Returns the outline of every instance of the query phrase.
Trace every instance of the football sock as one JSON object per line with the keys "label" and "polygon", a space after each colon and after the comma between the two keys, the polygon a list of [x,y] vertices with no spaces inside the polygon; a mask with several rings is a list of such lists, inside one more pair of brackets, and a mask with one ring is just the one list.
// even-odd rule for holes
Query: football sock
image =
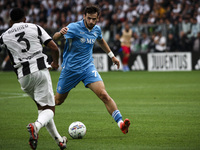
{"label": "football sock", "polygon": [[112,116],[116,122],[117,122],[119,127],[120,127],[120,123],[124,121],[122,121],[122,116],[119,110],[115,110],[112,114]]}
{"label": "football sock", "polygon": [[39,113],[37,121],[35,123],[36,129],[37,127],[37,132],[39,132],[39,131],[43,126],[47,125],[50,120],[52,119],[54,115],[53,111],[49,109],[46,109],[42,111],[40,110],[37,112]]}
{"label": "football sock", "polygon": [[55,141],[56,140],[57,143],[62,142],[63,142],[63,139],[58,132],[53,119],[52,118],[46,126],[45,126],[49,133],[52,137]]}
{"label": "football sock", "polygon": [[120,124],[124,121],[121,120],[117,123],[119,128],[120,128]]}

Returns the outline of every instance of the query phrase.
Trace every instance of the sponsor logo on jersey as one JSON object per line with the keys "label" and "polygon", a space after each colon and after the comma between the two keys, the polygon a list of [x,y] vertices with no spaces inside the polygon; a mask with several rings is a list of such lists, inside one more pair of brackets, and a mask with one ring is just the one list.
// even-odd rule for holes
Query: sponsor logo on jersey
{"label": "sponsor logo on jersey", "polygon": [[84,43],[86,41],[85,38],[81,38],[80,41],[82,43]]}
{"label": "sponsor logo on jersey", "polygon": [[96,39],[88,39],[87,37],[86,43],[90,44],[94,44]]}
{"label": "sponsor logo on jersey", "polygon": [[96,39],[92,39],[86,38],[88,39],[82,38],[80,38],[80,42],[83,43],[87,42],[85,43],[90,44],[94,44]]}

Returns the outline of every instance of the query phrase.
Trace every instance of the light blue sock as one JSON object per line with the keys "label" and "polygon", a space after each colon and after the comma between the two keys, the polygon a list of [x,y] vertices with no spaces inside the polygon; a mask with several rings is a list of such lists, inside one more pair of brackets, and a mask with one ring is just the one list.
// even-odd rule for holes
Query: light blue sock
{"label": "light blue sock", "polygon": [[112,114],[112,116],[117,123],[122,120],[122,116],[119,110],[115,110]]}

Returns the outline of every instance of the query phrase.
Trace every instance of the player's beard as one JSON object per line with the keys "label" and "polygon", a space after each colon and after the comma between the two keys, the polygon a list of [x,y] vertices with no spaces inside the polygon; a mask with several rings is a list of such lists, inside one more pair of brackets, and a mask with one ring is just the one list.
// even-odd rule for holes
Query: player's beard
{"label": "player's beard", "polygon": [[90,23],[92,24],[88,24],[87,21],[85,21],[87,28],[91,30],[92,28],[93,30],[93,26],[94,27],[96,23],[94,24]]}

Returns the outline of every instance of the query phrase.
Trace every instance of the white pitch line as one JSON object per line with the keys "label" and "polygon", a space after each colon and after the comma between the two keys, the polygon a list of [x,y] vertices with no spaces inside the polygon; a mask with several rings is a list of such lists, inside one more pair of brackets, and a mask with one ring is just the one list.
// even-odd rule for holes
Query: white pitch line
{"label": "white pitch line", "polygon": [[17,96],[21,95],[20,96],[24,94],[25,93],[18,93],[6,92],[0,92],[0,94],[5,95],[19,95]]}
{"label": "white pitch line", "polygon": [[21,95],[12,96],[4,97],[0,97],[0,100],[3,100],[15,98],[28,97],[28,95],[26,94],[19,94]]}

